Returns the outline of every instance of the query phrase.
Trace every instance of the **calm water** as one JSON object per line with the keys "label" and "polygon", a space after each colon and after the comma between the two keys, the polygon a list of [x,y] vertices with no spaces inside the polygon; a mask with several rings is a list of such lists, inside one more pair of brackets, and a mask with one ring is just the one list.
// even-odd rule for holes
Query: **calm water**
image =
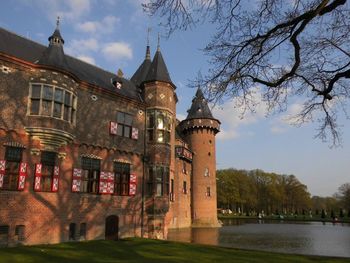
{"label": "calm water", "polygon": [[226,220],[223,227],[215,229],[206,228],[171,230],[168,236],[169,240],[222,246],[247,249],[272,251],[277,252],[301,254],[321,255],[328,256],[350,257],[350,224],[337,224],[316,222],[296,223],[287,222],[244,220]]}

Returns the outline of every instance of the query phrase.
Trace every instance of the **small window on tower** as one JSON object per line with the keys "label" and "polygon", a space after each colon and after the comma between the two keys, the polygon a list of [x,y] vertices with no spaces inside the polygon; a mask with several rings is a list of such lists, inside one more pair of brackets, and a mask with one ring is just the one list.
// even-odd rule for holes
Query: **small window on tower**
{"label": "small window on tower", "polygon": [[205,168],[204,176],[206,177],[210,176],[210,173],[208,168]]}

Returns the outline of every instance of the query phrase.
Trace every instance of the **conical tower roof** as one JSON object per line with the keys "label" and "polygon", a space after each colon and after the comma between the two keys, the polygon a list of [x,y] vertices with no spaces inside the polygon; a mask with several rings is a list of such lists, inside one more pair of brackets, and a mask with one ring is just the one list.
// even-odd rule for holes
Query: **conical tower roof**
{"label": "conical tower roof", "polygon": [[61,68],[66,70],[69,69],[64,52],[63,48],[64,40],[61,35],[59,28],[59,20],[57,20],[57,26],[55,30],[52,35],[48,38],[49,42],[49,45],[43,53],[39,60],[38,60],[37,64],[52,66]]}
{"label": "conical tower roof", "polygon": [[159,47],[158,47],[150,67],[147,75],[145,79],[145,81],[149,82],[150,81],[161,81],[166,82],[172,84],[172,82],[166,65]]}
{"label": "conical tower roof", "polygon": [[214,119],[210,110],[207,102],[204,96],[202,91],[199,87],[192,102],[191,108],[188,111],[188,115],[186,119]]}
{"label": "conical tower roof", "polygon": [[136,86],[140,86],[142,82],[144,82],[151,66],[151,64],[150,49],[149,45],[147,45],[145,58],[143,62],[139,67],[131,78],[131,80]]}

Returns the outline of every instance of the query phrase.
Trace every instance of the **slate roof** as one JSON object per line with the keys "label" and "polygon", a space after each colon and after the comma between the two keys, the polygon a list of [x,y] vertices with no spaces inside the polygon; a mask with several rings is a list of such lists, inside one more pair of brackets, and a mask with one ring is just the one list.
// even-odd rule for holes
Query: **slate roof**
{"label": "slate roof", "polygon": [[[65,62],[59,62],[55,64],[55,66],[73,74],[79,79],[102,88],[106,90],[113,91],[129,98],[139,101],[141,101],[139,90],[132,82],[124,78],[120,78],[114,74],[80,60],[64,54],[63,58]],[[17,35],[0,27],[0,53],[6,54],[31,63],[37,63],[44,57],[46,61],[51,61],[51,57],[52,52],[48,49],[51,47],[44,46],[33,41]],[[122,82],[123,85],[121,89],[116,89],[112,84],[112,80],[116,80]],[[59,52],[57,49],[52,53]],[[46,50],[47,54],[44,53]]]}
{"label": "slate roof", "polygon": [[199,87],[192,102],[191,108],[188,111],[188,115],[186,119],[214,119],[210,110],[207,102],[204,96],[202,91]]}
{"label": "slate roof", "polygon": [[175,88],[175,86],[172,82],[167,68],[160,50],[159,47],[156,52],[145,80],[146,82],[153,81],[161,81],[166,82],[172,84]]}
{"label": "slate roof", "polygon": [[[37,64],[51,66],[64,69],[69,68],[66,59],[63,48],[64,41],[62,37],[58,28],[57,27],[55,31],[54,32],[48,39],[50,43],[48,49],[47,47],[38,61]],[[58,39],[59,41],[58,43],[54,43],[54,39]]]}
{"label": "slate roof", "polygon": [[138,87],[144,82],[151,66],[150,49],[149,45],[148,47],[147,45],[146,52],[146,56],[143,62],[131,78],[131,81]]}

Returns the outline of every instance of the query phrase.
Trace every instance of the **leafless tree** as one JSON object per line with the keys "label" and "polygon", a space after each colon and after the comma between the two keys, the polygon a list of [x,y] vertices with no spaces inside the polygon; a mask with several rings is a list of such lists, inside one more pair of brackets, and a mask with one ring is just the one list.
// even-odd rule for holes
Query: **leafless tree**
{"label": "leafless tree", "polygon": [[347,117],[346,107],[350,92],[350,4],[345,0],[172,0],[150,0],[142,6],[151,15],[160,16],[169,35],[176,30],[186,30],[201,23],[210,23],[216,25],[216,31],[211,40],[203,50],[210,58],[211,68],[204,77],[196,79],[195,83],[205,87],[209,99],[218,102],[234,97],[239,106],[254,111],[253,93],[259,88],[264,101],[267,103],[269,112],[278,112],[286,110],[288,103],[297,101],[303,106],[294,119],[296,124],[312,121],[320,123],[315,137],[331,141],[333,145],[340,145],[341,130],[337,121],[340,115]]}

